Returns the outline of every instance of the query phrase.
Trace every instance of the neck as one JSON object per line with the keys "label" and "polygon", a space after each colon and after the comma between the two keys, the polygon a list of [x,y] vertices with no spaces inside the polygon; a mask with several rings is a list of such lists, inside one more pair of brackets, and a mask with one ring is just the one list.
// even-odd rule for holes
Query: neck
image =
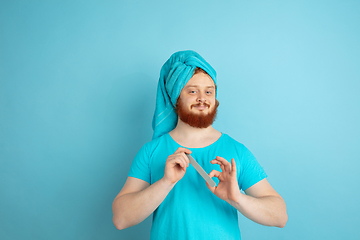
{"label": "neck", "polygon": [[208,146],[209,145],[216,141],[221,135],[221,133],[215,129],[210,125],[209,127],[205,128],[198,128],[192,127],[178,119],[178,123],[175,129],[173,130],[169,133],[172,138],[181,145],[185,147],[192,147],[196,148]]}

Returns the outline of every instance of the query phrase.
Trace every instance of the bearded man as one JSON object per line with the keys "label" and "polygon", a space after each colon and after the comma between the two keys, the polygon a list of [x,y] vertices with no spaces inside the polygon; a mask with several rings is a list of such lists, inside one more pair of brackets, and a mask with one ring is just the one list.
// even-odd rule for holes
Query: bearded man
{"label": "bearded man", "polygon": [[[151,232],[151,239],[241,239],[238,221],[238,211],[248,218],[260,224],[269,226],[284,227],[287,221],[287,215],[285,202],[266,180],[267,175],[251,152],[242,144],[233,139],[228,135],[213,128],[212,124],[215,120],[219,103],[216,98],[217,94],[216,72],[200,55],[193,51],[182,51],[173,54],[163,66],[161,70],[157,93],[156,106],[153,122],[154,135],[153,140],[145,144],[140,150],[134,159],[126,182],[122,189],[113,202],[113,222],[117,229],[123,229],[137,224],[141,222],[153,213],[153,222]],[[196,161],[209,175],[216,182],[215,186],[209,185],[189,162],[190,154]]]}

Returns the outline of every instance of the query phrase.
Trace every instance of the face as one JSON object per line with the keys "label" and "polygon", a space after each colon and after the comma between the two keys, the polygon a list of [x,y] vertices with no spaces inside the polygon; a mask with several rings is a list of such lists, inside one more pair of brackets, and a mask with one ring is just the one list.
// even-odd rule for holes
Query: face
{"label": "face", "polygon": [[205,128],[211,125],[215,119],[217,110],[218,102],[215,98],[215,93],[216,89],[213,81],[210,76],[201,72],[194,75],[188,82],[182,90],[178,99],[176,112],[179,116],[179,119],[193,127],[201,128]]}

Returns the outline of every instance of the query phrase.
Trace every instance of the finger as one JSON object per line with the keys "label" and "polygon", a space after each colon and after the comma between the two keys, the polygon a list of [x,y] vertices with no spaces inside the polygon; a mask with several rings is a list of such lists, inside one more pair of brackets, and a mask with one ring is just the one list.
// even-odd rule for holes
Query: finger
{"label": "finger", "polygon": [[[178,164],[182,167],[188,167],[189,165],[189,161],[186,155],[182,152],[177,152],[179,153],[175,153],[171,155],[170,154],[168,161],[173,161],[176,163],[174,164]],[[179,161],[181,161],[181,165],[180,163]]]}
{"label": "finger", "polygon": [[173,165],[178,165],[182,168],[184,168],[182,169],[186,168],[186,162],[183,160],[181,155],[178,155],[174,154],[174,156],[173,154],[169,160],[169,162]]}
{"label": "finger", "polygon": [[185,154],[186,153],[182,153],[182,157],[185,162],[187,167],[189,167],[190,160],[189,159]]}
{"label": "finger", "polygon": [[211,163],[220,165],[224,163],[223,162],[216,159],[212,159],[214,160],[211,160]]}
{"label": "finger", "polygon": [[[209,175],[210,178],[215,177],[219,178],[217,177],[219,177],[221,173],[220,172],[216,170],[212,170]],[[212,187],[207,183],[209,182],[206,182],[207,187],[211,190],[210,191],[214,193],[216,189],[216,186]]]}
{"label": "finger", "polygon": [[190,154],[192,153],[192,151],[188,149],[185,149],[185,153]]}
{"label": "finger", "polygon": [[184,153],[190,154],[193,152],[190,150],[185,148],[179,147],[175,152],[175,153],[179,153],[183,152]]}
{"label": "finger", "polygon": [[210,161],[212,164],[218,164],[223,172],[224,170],[225,172],[224,165],[221,163],[223,162],[218,161],[215,159]]}
{"label": "finger", "polygon": [[219,164],[222,171],[222,172],[226,172],[224,164],[221,162],[217,163]]}
{"label": "finger", "polygon": [[233,173],[237,173],[236,163],[234,158],[232,158],[231,161],[231,169],[232,167],[231,172]]}
{"label": "finger", "polygon": [[206,184],[210,191],[214,193],[216,189],[216,187],[211,187],[206,181]]}
{"label": "finger", "polygon": [[224,158],[218,156],[217,155],[216,160],[221,162],[224,166],[225,171],[227,172],[231,172],[231,164]]}
{"label": "finger", "polygon": [[184,152],[180,152],[178,153],[174,153],[173,155],[176,159],[180,159],[184,162],[187,167],[188,167],[189,163],[189,159],[188,158],[185,154]]}
{"label": "finger", "polygon": [[178,158],[177,158],[175,159],[174,159],[173,163],[174,167],[175,165],[179,165],[183,170],[185,167],[185,166],[182,160]]}
{"label": "finger", "polygon": [[173,155],[175,160],[177,161],[181,161],[182,163],[182,165],[180,165],[184,168],[187,168],[189,165],[189,160],[187,156],[186,156],[184,152],[177,152],[179,153],[174,153]]}
{"label": "finger", "polygon": [[182,156],[177,159],[182,163],[182,167],[185,172],[186,169],[189,165],[187,161],[186,160],[187,157],[186,156]]}
{"label": "finger", "polygon": [[210,178],[215,177],[219,178],[219,177],[221,174],[222,173],[216,170],[212,170],[209,174],[209,176]]}

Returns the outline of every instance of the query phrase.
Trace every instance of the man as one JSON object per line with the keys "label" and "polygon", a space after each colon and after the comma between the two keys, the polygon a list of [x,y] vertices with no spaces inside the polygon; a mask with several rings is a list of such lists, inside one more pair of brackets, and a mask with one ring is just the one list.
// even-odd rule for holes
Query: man
{"label": "man", "polygon": [[[182,51],[172,55],[162,68],[158,87],[155,112],[153,120],[154,137],[152,141],[144,145],[138,153],[133,161],[127,181],[113,203],[113,223],[119,230],[138,224],[153,213],[153,223],[151,231],[151,239],[241,239],[237,216],[237,210],[246,217],[260,224],[271,226],[284,227],[287,221],[287,216],[285,202],[266,180],[267,175],[249,150],[226,134],[220,132],[212,127],[217,112],[218,102],[216,98],[217,91],[215,70],[198,54],[192,51]],[[215,187],[208,185],[193,166],[189,165],[189,159],[186,154],[190,154],[217,183]]]}

